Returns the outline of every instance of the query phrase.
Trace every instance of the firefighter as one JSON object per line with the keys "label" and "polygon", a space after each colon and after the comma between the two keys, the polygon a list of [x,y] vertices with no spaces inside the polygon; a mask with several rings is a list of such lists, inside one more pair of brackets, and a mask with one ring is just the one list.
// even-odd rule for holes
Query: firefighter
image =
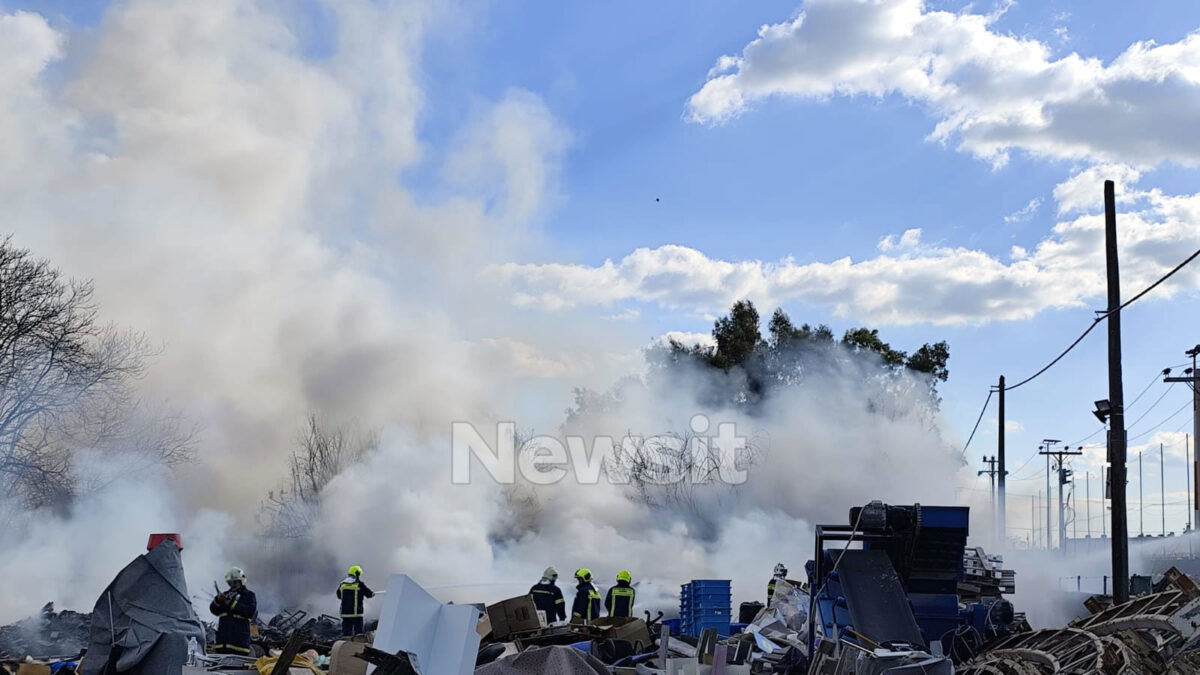
{"label": "firefighter", "polygon": [[786,581],[787,570],[783,563],[777,563],[774,569],[773,576],[768,584],[767,591],[767,607],[771,607],[777,581],[783,580]]}
{"label": "firefighter", "polygon": [[610,617],[631,617],[635,598],[635,590],[631,585],[631,572],[622,569],[616,576],[617,585],[608,590],[604,603],[606,609]]}
{"label": "firefighter", "polygon": [[251,637],[250,622],[257,614],[257,602],[255,594],[245,586],[246,575],[239,567],[232,567],[227,573],[225,577],[230,589],[217,595],[210,605],[210,611],[219,618],[216,636],[216,642],[213,647],[214,652],[220,654],[235,654],[245,656],[251,656]]}
{"label": "firefighter", "polygon": [[576,594],[573,605],[572,616],[572,621],[578,623],[588,623],[600,616],[601,597],[592,582],[592,572],[585,568],[580,568],[574,573],[577,581]]}
{"label": "firefighter", "polygon": [[552,623],[566,619],[564,596],[561,590],[556,584],[558,574],[555,568],[551,566],[546,568],[539,582],[530,589],[536,608],[545,613],[547,623]]}
{"label": "firefighter", "polygon": [[360,578],[364,571],[359,565],[352,565],[348,571],[348,575],[339,585],[336,594],[341,601],[342,633],[343,637],[351,637],[363,633],[364,619],[364,600],[375,595]]}

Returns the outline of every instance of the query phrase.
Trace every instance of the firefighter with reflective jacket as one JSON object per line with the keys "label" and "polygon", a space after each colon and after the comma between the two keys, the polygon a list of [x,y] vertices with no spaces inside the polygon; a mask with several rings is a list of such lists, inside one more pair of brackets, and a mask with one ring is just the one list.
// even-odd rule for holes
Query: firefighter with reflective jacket
{"label": "firefighter with reflective jacket", "polygon": [[364,633],[364,600],[375,595],[360,578],[364,570],[357,564],[349,568],[347,577],[339,584],[336,594],[341,601],[342,635],[347,638]]}
{"label": "firefighter with reflective jacket", "polygon": [[635,598],[635,590],[631,585],[631,573],[626,570],[621,570],[616,577],[617,585],[609,589],[605,598],[604,605],[610,617],[631,617]]}
{"label": "firefighter with reflective jacket", "polygon": [[579,623],[587,623],[600,617],[601,597],[592,582],[592,572],[584,567],[575,571],[575,577],[577,581],[576,594],[573,605],[572,616],[572,622]]}
{"label": "firefighter with reflective jacket", "polygon": [[561,590],[556,584],[558,573],[554,567],[547,567],[544,572],[540,581],[529,590],[534,602],[536,609],[545,613],[547,623],[564,620],[566,617],[564,597]]}
{"label": "firefighter with reflective jacket", "polygon": [[213,652],[220,654],[236,654],[246,656],[251,656],[251,636],[250,623],[257,613],[257,602],[255,594],[245,586],[246,575],[239,567],[233,567],[227,573],[225,578],[229,586],[228,590],[217,595],[210,604],[210,611],[219,618]]}
{"label": "firefighter with reflective jacket", "polygon": [[768,584],[767,595],[767,607],[773,607],[773,598],[777,581],[783,580],[786,581],[787,570],[783,563],[777,563],[772,577]]}

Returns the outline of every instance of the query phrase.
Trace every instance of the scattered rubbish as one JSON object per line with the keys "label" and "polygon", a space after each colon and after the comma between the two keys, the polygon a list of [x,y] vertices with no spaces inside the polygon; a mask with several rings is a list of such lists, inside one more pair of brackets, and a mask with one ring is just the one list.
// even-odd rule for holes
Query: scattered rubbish
{"label": "scattered rubbish", "polygon": [[1083,603],[1090,614],[1063,627],[1034,630],[1008,598],[1016,591],[1015,573],[1003,567],[1003,558],[967,544],[967,508],[873,503],[850,510],[848,525],[817,525],[814,559],[806,565],[807,583],[775,576],[771,603],[742,602],[734,623],[729,580],[693,580],[680,587],[680,617],[603,617],[584,623],[547,625],[528,594],[489,605],[443,604],[404,574],[389,579],[380,620],[365,634],[342,640],[339,618],[289,608],[255,627],[253,656],[205,654],[205,631],[186,593],[177,535],[154,535],[152,549],[122,570],[99,599],[91,615],[57,611],[48,603],[38,615],[0,629],[0,674],[15,675],[158,673],[245,675],[483,675],[930,675],[1157,674],[1200,673],[1200,586],[1174,567],[1160,577],[1131,577],[1132,601],[1115,607],[1110,596],[1091,596]]}
{"label": "scattered rubbish", "polygon": [[0,660],[21,661],[28,657],[32,657],[41,662],[52,662],[79,656],[88,645],[90,633],[90,618],[87,614],[71,611],[56,612],[53,603],[47,603],[38,614],[7,626],[0,627]]}
{"label": "scattered rubbish", "polygon": [[402,650],[392,654],[370,647],[366,647],[361,654],[357,657],[370,665],[369,668],[377,668],[374,672],[378,675],[419,675],[412,662],[413,655]]}
{"label": "scattered rubbish", "polygon": [[520,653],[500,659],[476,669],[477,675],[611,675],[608,667],[602,662],[590,655],[566,646],[549,646],[531,648]]}

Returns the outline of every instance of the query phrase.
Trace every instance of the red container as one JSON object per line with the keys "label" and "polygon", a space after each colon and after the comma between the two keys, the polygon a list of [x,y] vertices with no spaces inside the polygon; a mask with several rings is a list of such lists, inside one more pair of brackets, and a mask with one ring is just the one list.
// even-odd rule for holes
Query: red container
{"label": "red container", "polygon": [[147,546],[147,551],[152,550],[165,540],[172,540],[181,551],[183,550],[182,540],[179,534],[175,533],[155,533],[150,534]]}

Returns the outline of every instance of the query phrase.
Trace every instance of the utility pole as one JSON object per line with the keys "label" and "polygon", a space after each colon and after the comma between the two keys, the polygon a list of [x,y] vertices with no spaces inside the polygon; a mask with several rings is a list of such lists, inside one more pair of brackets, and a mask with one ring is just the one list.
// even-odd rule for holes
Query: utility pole
{"label": "utility pole", "polygon": [[998,405],[999,427],[998,431],[997,464],[998,501],[997,512],[997,525],[1000,545],[1004,546],[1007,540],[1006,513],[1006,474],[1005,421],[1005,377],[1000,375],[998,385]]}
{"label": "utility pole", "polygon": [[[1192,496],[1191,491],[1192,485],[1190,475],[1186,483],[1187,487],[1187,500],[1189,507],[1186,509],[1187,513],[1187,526],[1185,531],[1190,532],[1193,526],[1191,505],[1192,501]],[[1185,433],[1185,471],[1190,471],[1191,467],[1190,448],[1189,436]]]}
{"label": "utility pole", "polygon": [[1110,422],[1109,441],[1110,480],[1113,500],[1112,516],[1113,520],[1112,567],[1114,604],[1122,604],[1129,601],[1129,573],[1126,490],[1126,439],[1124,415],[1121,343],[1119,267],[1115,201],[1115,185],[1110,179],[1104,185],[1105,217],[1105,240],[1108,305],[1106,315],[1108,327],[1108,354]]}
{"label": "utility pole", "polygon": [[[1191,348],[1184,353],[1192,358],[1192,367],[1184,371],[1186,377],[1164,377],[1164,382],[1186,382],[1191,386],[1193,393],[1193,436],[1200,439],[1200,373],[1197,369],[1197,356],[1200,352],[1200,345]],[[1189,520],[1200,527],[1200,456],[1197,456],[1197,466],[1192,467],[1192,483],[1197,487],[1193,492],[1196,496],[1195,502],[1191,504],[1192,512],[1189,516]],[[1165,370],[1164,376],[1168,374]]]}
{"label": "utility pole", "polygon": [[1068,446],[1056,451],[1049,448],[1059,441],[1050,439],[1044,439],[1044,449],[1039,453],[1047,456],[1048,463],[1051,457],[1056,458],[1055,467],[1058,478],[1058,510],[1059,548],[1062,553],[1066,555],[1066,525],[1064,517],[1064,510],[1065,504],[1063,496],[1063,486],[1070,481],[1071,471],[1065,467],[1065,457],[1083,455],[1081,450],[1071,450]]}
{"label": "utility pole", "polygon": [[990,457],[983,456],[983,463],[989,467],[977,472],[977,477],[986,474],[990,476],[990,504],[992,511],[992,517],[993,531],[994,535],[999,535],[996,531],[996,517],[997,513],[996,496],[996,480],[997,470],[996,468],[997,460],[996,456]]}
{"label": "utility pole", "polygon": [[1050,479],[1051,463],[1050,458],[1052,454],[1051,447],[1061,441],[1054,439],[1043,439],[1042,445],[1038,446],[1039,454],[1046,455],[1046,502],[1047,506],[1046,511],[1046,525],[1047,551],[1051,549],[1051,516],[1049,506],[1049,501],[1051,493],[1051,484]]}
{"label": "utility pole", "polygon": [[1138,455],[1139,477],[1139,538],[1144,537],[1144,527],[1143,523],[1144,519],[1143,482],[1142,475],[1142,458],[1143,452],[1139,451]]}

